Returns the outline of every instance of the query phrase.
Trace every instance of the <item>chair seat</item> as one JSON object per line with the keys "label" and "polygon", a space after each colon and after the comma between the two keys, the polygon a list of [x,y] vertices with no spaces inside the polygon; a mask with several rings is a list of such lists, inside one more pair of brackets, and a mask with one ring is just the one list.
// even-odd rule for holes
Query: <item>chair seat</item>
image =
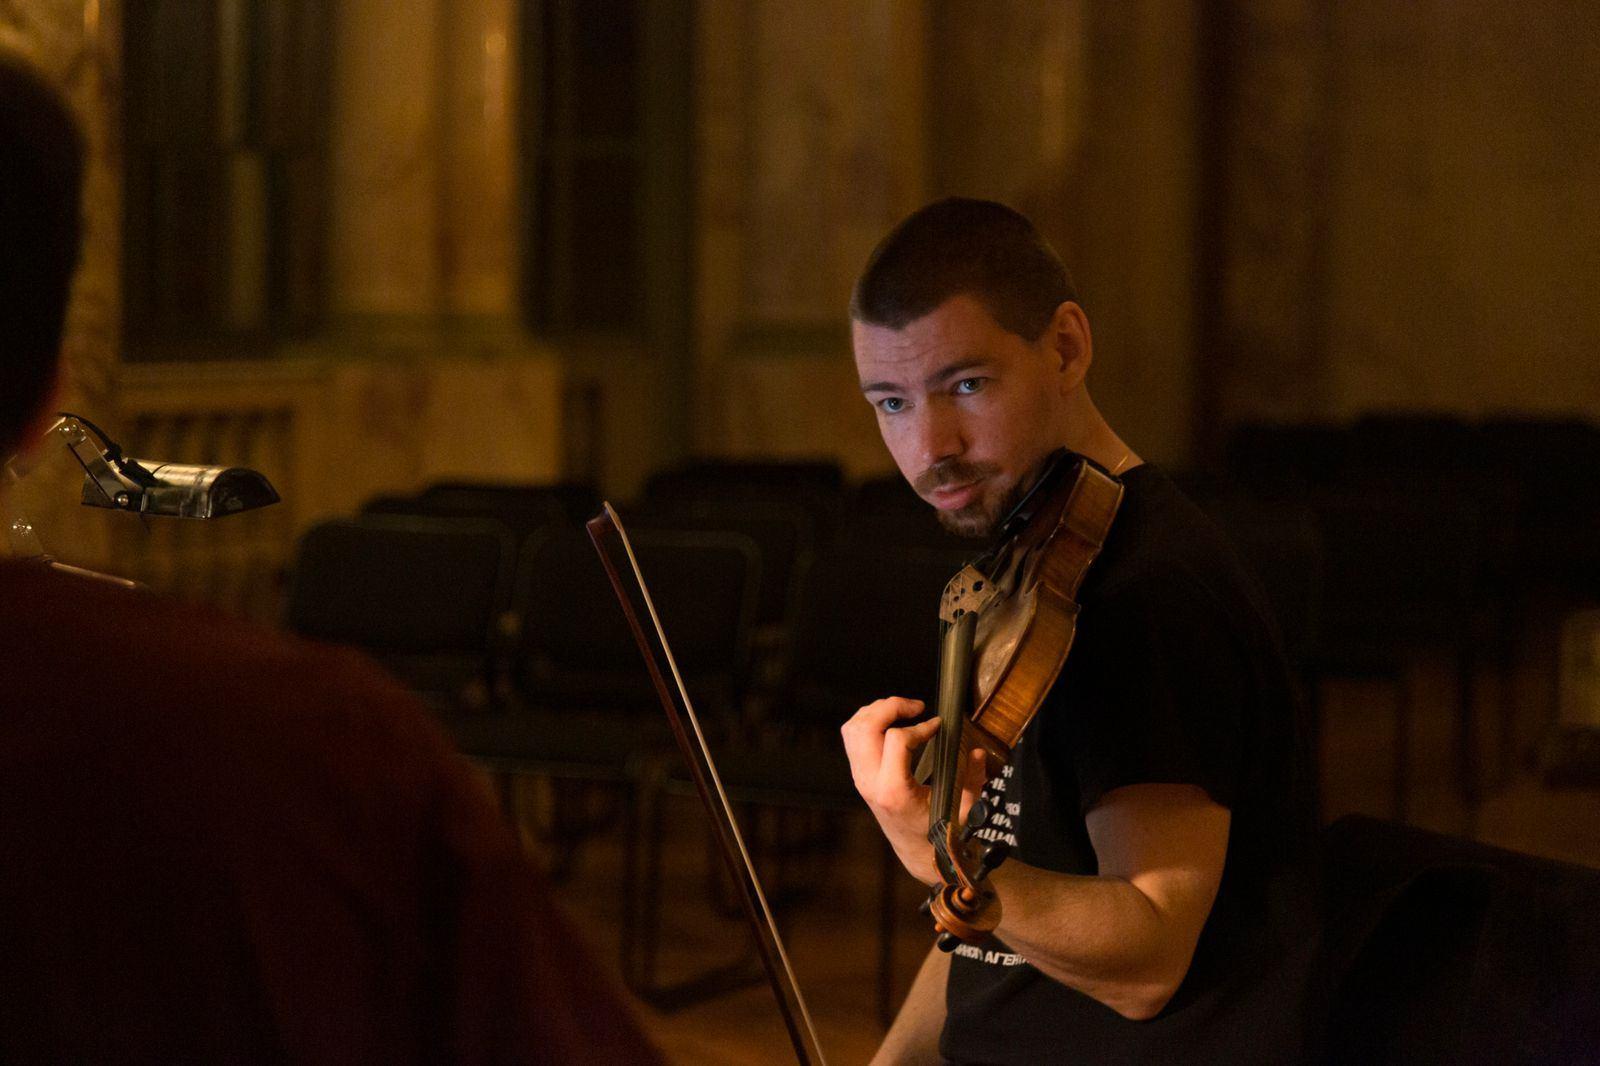
{"label": "chair seat", "polygon": [[[732,748],[713,752],[720,778],[731,798],[737,801],[787,806],[796,805],[849,809],[859,806],[861,802],[853,784],[848,763],[841,745],[826,747],[806,744],[768,748]],[[668,785],[679,791],[692,787],[688,772],[679,761],[669,773]]]}
{"label": "chair seat", "polygon": [[474,760],[520,770],[584,769],[586,776],[622,778],[631,774],[641,760],[663,749],[668,741],[664,724],[656,717],[590,713],[567,714],[540,710],[536,712],[516,712],[493,715],[458,716],[447,723],[460,751]]}

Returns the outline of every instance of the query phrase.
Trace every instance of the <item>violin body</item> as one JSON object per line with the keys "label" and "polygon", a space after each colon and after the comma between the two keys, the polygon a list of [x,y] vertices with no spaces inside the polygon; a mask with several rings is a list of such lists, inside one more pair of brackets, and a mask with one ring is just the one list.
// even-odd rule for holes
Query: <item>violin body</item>
{"label": "violin body", "polygon": [[941,661],[940,732],[922,764],[933,780],[929,830],[942,880],[928,903],[943,948],[983,939],[999,924],[999,901],[985,883],[987,873],[1004,859],[1003,844],[979,842],[973,835],[988,812],[978,804],[965,820],[959,812],[960,792],[956,780],[964,753],[980,747],[986,754],[986,776],[993,777],[1009,764],[1014,746],[1057,681],[1073,642],[1078,615],[1076,596],[1086,573],[1102,547],[1122,499],[1122,483],[1087,460],[1064,453],[1054,458],[1050,468],[1003,526],[1000,548],[965,568],[948,583],[939,607],[946,647]]}

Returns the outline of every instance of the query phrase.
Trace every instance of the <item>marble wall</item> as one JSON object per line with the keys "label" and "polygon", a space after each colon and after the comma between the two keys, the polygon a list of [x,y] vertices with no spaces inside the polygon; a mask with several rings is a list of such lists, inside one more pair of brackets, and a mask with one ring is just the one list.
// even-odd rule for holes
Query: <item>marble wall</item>
{"label": "marble wall", "polygon": [[922,140],[925,6],[908,0],[755,0],[741,5],[705,0],[698,5],[696,102],[698,187],[695,446],[701,451],[734,454],[833,455],[857,472],[888,466],[869,407],[861,400],[849,352],[846,310],[854,276],[881,233],[920,202],[926,186]]}
{"label": "marble wall", "polygon": [[721,4],[701,5],[698,104],[700,151],[699,392],[711,398],[697,415],[701,448],[746,453],[833,454],[858,473],[890,467],[850,363],[845,309],[851,284],[871,247],[895,221],[933,196],[957,194],[1000,198],[1029,214],[1068,260],[1088,304],[1098,347],[1090,385],[1106,413],[1146,454],[1165,459],[1186,454],[1191,434],[1194,137],[1192,19],[1167,2],[915,2]]}
{"label": "marble wall", "polygon": [[1328,232],[1328,410],[1339,415],[1376,407],[1419,406],[1473,414],[1503,409],[1600,414],[1600,306],[1592,296],[1600,287],[1600,24],[1600,7],[1547,0],[1508,6],[1484,2],[1461,5],[1434,0],[1397,9],[1371,1],[1336,6],[1332,28],[1334,129]]}
{"label": "marble wall", "polygon": [[331,162],[330,310],[336,318],[366,317],[475,316],[508,319],[514,316],[518,214],[514,198],[517,171],[514,158],[515,14],[513,0],[341,0],[336,9]]}
{"label": "marble wall", "polygon": [[1600,11],[1589,5],[1540,0],[1512,7],[1486,2],[1320,4],[1304,0],[1237,0],[1230,7],[1234,80],[1226,125],[1226,204],[1217,259],[1225,278],[1216,366],[1207,367],[1215,416],[1226,424],[1248,418],[1350,417],[1373,409],[1422,409],[1473,415],[1512,411],[1600,416],[1600,365],[1590,356],[1600,339],[1600,312],[1588,296],[1600,283],[1600,118],[1591,104],[1600,92]]}
{"label": "marble wall", "polygon": [[[697,0],[693,7],[693,340],[688,370],[637,345],[543,345],[518,325],[520,236],[517,0],[340,0],[334,26],[326,330],[282,354],[297,366],[319,366],[304,409],[362,440],[417,439],[339,481],[334,458],[304,472],[307,516],[343,503],[310,486],[327,477],[345,494],[406,488],[438,471],[506,478],[592,472],[621,496],[684,446],[707,454],[835,455],[855,474],[889,468],[870,411],[857,394],[844,313],[850,285],[873,242],[899,217],[934,195],[961,193],[1003,198],[1033,215],[1073,268],[1096,334],[1092,390],[1108,416],[1147,456],[1179,464],[1205,452],[1240,419],[1341,417],[1388,406],[1600,412],[1600,315],[1585,297],[1600,279],[1600,121],[1593,113],[1600,17],[1585,6],[1542,0],[1514,11],[1490,3],[1258,0],[1199,6],[1183,0],[993,0]],[[87,243],[66,346],[68,396],[88,414],[116,412],[122,391],[151,397],[118,361],[119,0],[0,0],[0,44],[28,53],[73,99],[92,146]],[[101,517],[60,504],[61,489],[41,486],[38,505],[72,556],[94,557]],[[345,400],[330,407],[319,390],[337,378]]]}

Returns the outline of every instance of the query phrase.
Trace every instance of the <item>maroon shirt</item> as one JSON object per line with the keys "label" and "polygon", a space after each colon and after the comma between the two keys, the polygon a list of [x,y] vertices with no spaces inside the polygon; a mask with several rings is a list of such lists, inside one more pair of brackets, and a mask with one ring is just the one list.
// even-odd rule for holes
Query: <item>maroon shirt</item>
{"label": "maroon shirt", "polygon": [[618,995],[572,934],[480,783],[413,699],[361,657],[260,630],[212,612],[57,574],[31,564],[0,563],[0,1051],[0,1060],[142,1061],[481,1062],[658,1061]]}

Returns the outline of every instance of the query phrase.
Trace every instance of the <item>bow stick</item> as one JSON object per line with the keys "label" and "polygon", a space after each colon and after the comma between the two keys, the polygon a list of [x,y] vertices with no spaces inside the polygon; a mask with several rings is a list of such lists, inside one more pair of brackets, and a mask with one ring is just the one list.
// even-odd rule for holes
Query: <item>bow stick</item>
{"label": "bow stick", "polygon": [[[800,1066],[827,1066],[813,1024],[711,755],[698,719],[667,640],[631,544],[617,514],[609,503],[603,504],[603,511],[585,524],[641,653],[702,802],[710,815],[728,873],[741,890],[740,899],[756,940],[763,965],[779,1005]],[[653,629],[654,645],[642,624],[609,544],[614,538],[619,544]],[[657,655],[657,645],[673,678],[673,686],[668,685]]]}

